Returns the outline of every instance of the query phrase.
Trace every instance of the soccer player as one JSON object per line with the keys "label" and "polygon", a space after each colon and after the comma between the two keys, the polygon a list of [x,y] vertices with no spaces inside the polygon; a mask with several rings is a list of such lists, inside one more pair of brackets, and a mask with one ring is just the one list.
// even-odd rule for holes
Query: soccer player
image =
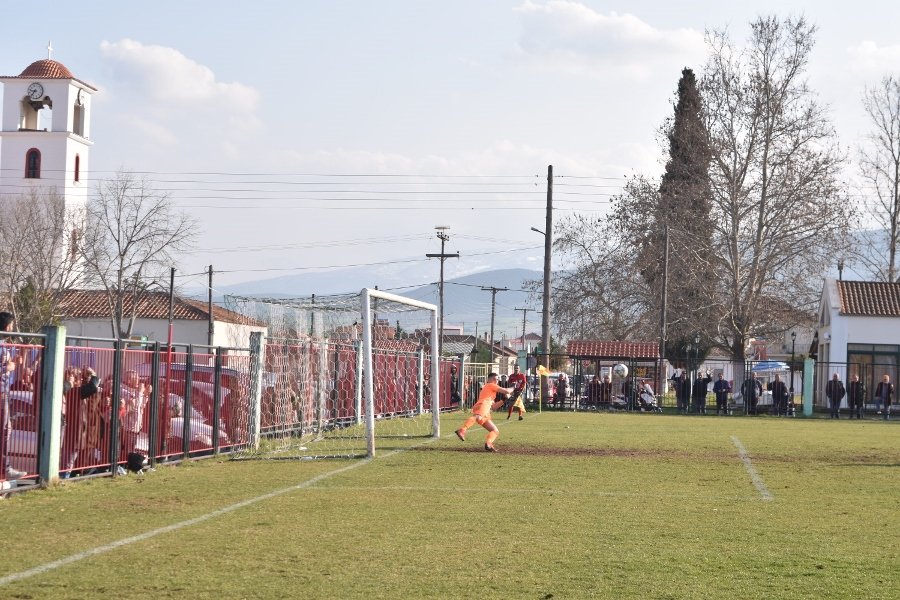
{"label": "soccer player", "polygon": [[515,364],[513,373],[508,377],[507,384],[512,386],[514,390],[508,410],[507,420],[510,419],[514,408],[518,409],[518,416],[519,420],[524,420],[525,409],[522,398],[524,392],[527,384],[527,377],[522,373],[520,373],[519,366]]}
{"label": "soccer player", "polygon": [[480,391],[478,399],[473,408],[473,415],[466,420],[460,429],[454,431],[461,441],[465,441],[465,434],[468,428],[477,423],[488,431],[484,449],[490,452],[496,452],[493,443],[499,435],[499,430],[492,420],[491,413],[493,406],[500,403],[494,400],[498,393],[510,394],[514,393],[514,388],[502,388],[497,383],[498,373],[490,373],[485,384]]}

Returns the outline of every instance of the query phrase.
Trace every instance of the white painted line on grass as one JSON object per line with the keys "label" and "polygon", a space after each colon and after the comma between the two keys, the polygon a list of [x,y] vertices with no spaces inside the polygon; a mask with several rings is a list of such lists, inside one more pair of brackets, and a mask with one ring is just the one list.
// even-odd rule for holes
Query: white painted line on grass
{"label": "white painted line on grass", "polygon": [[758,497],[738,496],[712,496],[708,494],[681,494],[613,491],[593,490],[577,490],[538,488],[499,488],[495,487],[483,488],[468,487],[406,486],[353,486],[329,485],[327,486],[307,486],[306,491],[362,491],[433,492],[451,493],[455,492],[483,494],[487,493],[510,494],[540,494],[569,496],[645,498],[706,500],[746,502],[758,502]]}
{"label": "white painted line on grass", "polygon": [[[254,504],[294,491],[310,487],[334,475],[340,474],[369,464],[373,459],[366,458],[335,470],[323,473],[299,484],[277,490],[239,502],[197,517],[116,541],[78,553],[20,572],[0,577],[0,587],[37,575],[43,574],[53,570],[84,559],[152,538],[162,534],[175,531],[204,522]],[[405,451],[410,448],[395,450],[376,457],[380,460]],[[438,438],[431,438],[417,446],[429,443]]]}
{"label": "white painted line on grass", "polygon": [[740,457],[750,477],[753,484],[760,493],[762,500],[770,501],[774,499],[773,495],[767,489],[760,476],[755,469],[751,461],[748,453],[739,439],[735,436],[731,436],[731,440],[737,449]]}

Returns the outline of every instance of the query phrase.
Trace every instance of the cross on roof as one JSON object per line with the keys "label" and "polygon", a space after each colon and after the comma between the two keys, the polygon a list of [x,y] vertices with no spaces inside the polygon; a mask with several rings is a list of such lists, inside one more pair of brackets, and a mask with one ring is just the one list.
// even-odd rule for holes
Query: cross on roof
{"label": "cross on roof", "polygon": [[48,60],[52,58],[52,52],[53,50],[52,45],[52,41],[48,41],[48,47],[47,45],[48,55]]}

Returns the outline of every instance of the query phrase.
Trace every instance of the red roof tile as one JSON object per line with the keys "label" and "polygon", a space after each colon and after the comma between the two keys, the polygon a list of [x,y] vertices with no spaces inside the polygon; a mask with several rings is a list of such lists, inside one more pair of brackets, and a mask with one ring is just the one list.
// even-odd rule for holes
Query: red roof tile
{"label": "red roof tile", "polygon": [[[110,311],[107,293],[102,290],[70,290],[64,293],[59,307],[65,318],[109,318]],[[149,292],[138,305],[138,317],[149,319],[168,319],[169,303],[169,294],[164,292]],[[173,308],[173,318],[177,320],[191,320],[204,321],[208,320],[207,302],[184,299],[175,296]],[[219,322],[260,326],[266,326],[243,315],[213,304],[213,319]],[[130,298],[125,298],[123,309],[126,313],[130,313],[132,306]]]}
{"label": "red roof tile", "polygon": [[600,341],[570,340],[567,344],[567,353],[572,357],[622,359],[627,358],[646,359],[659,359],[659,342]]}
{"label": "red roof tile", "polygon": [[62,63],[49,59],[42,59],[34,62],[23,70],[19,77],[26,78],[72,79],[74,79],[74,75]]}
{"label": "red roof tile", "polygon": [[846,315],[873,316],[900,316],[900,283],[853,281],[836,281],[840,302],[840,313]]}

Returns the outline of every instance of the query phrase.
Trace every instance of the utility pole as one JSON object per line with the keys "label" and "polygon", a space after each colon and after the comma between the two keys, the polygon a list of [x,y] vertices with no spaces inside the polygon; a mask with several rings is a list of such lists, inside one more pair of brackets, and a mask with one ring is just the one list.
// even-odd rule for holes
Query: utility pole
{"label": "utility pole", "polygon": [[489,291],[492,293],[491,310],[490,344],[491,354],[491,363],[493,363],[494,357],[494,334],[495,312],[495,300],[497,292],[502,291],[508,291],[508,288],[486,287],[482,287],[481,291]]}
{"label": "utility pole", "polygon": [[660,395],[664,393],[664,382],[666,378],[663,369],[665,358],[665,354],[667,334],[667,291],[669,248],[669,229],[666,223],[664,231],[664,248],[662,282],[661,307],[660,323],[659,362],[658,372],[659,376],[657,391]]}
{"label": "utility pole", "polygon": [[526,333],[526,320],[527,312],[531,311],[534,309],[524,308],[514,308],[514,310],[523,312],[522,340],[522,351],[524,352],[526,349],[525,343]]}
{"label": "utility pole", "polygon": [[542,329],[542,342],[544,357],[542,362],[545,367],[549,369],[550,340],[551,262],[552,240],[552,201],[553,179],[553,166],[548,164],[547,187],[546,220],[544,233],[545,237],[543,284]]}
{"label": "utility pole", "polygon": [[440,312],[439,319],[438,356],[442,356],[442,347],[444,327],[444,260],[447,258],[459,258],[459,252],[449,254],[445,253],[445,244],[449,239],[449,226],[436,226],[437,236],[441,241],[441,254],[425,254],[429,258],[440,258],[439,301]]}
{"label": "utility pole", "polygon": [[213,347],[214,331],[213,302],[213,265],[209,265],[208,278],[208,346]]}

